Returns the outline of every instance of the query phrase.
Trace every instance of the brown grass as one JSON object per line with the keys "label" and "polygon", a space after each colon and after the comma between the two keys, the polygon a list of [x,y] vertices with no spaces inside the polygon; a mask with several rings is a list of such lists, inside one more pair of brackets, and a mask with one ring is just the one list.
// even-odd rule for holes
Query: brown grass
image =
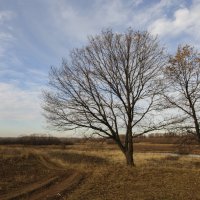
{"label": "brown grass", "polygon": [[[26,185],[29,185],[48,178],[53,177],[71,170],[75,171],[79,179],[71,181],[78,186],[70,188],[70,181],[65,180],[66,189],[62,196],[53,199],[85,200],[89,199],[98,200],[109,200],[113,199],[118,200],[140,200],[145,199],[149,200],[158,199],[174,200],[185,199],[200,199],[200,193],[199,189],[200,181],[200,159],[183,156],[174,156],[169,154],[155,153],[156,152],[176,152],[176,147],[168,145],[158,145],[152,146],[152,144],[139,144],[135,145],[136,152],[134,156],[136,164],[136,167],[131,168],[126,166],[124,158],[122,154],[115,145],[86,143],[71,146],[64,149],[57,147],[39,147],[35,148],[13,147],[5,146],[0,148],[0,198],[6,194],[13,194],[21,189]],[[45,199],[41,195],[48,193],[48,189],[44,189],[43,193],[37,194],[41,199]],[[29,195],[26,199],[33,200],[33,196]],[[198,154],[198,149],[196,146],[193,151]],[[80,174],[84,174],[84,179],[80,179]],[[62,183],[58,183],[63,187],[65,187]]]}
{"label": "brown grass", "polygon": [[36,154],[33,152],[26,149],[20,148],[13,149],[4,147],[0,149],[0,167],[1,165],[0,174],[0,194],[5,194],[18,189],[19,188],[27,185],[44,179],[49,178],[55,174],[54,171],[46,168],[39,162],[38,163],[38,158]]}

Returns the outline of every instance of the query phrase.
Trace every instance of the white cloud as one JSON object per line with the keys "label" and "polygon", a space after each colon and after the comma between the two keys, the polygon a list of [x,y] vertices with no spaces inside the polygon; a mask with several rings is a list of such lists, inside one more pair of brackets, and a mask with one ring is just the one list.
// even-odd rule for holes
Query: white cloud
{"label": "white cloud", "polygon": [[171,37],[180,36],[184,34],[190,35],[192,39],[200,39],[200,11],[199,13],[200,7],[200,1],[193,1],[193,4],[189,7],[182,7],[176,10],[173,15],[173,18],[162,17],[156,20],[149,26],[149,30],[154,34],[157,34],[161,36],[166,36]]}
{"label": "white cloud", "polygon": [[143,3],[143,0],[133,0],[132,4],[133,3],[136,7],[137,6]]}
{"label": "white cloud", "polygon": [[[128,25],[133,27],[134,28],[145,29],[152,23],[159,18],[165,15],[166,10],[170,9],[177,3],[172,0],[162,0],[157,3],[152,3],[149,1],[147,5],[140,8],[136,8],[133,10],[132,11],[129,20]],[[181,0],[180,1],[179,3],[183,1]]]}
{"label": "white cloud", "polygon": [[54,17],[54,21],[57,26],[58,27],[68,36],[79,42],[85,41],[88,35],[96,34],[103,28],[119,26],[126,24],[128,20],[128,16],[129,16],[131,12],[131,8],[128,8],[124,2],[120,0],[113,0],[107,1],[104,0],[100,1],[94,1],[94,2],[90,9],[87,10],[87,13],[82,12],[77,8],[72,6],[68,3],[64,1],[60,1],[53,5],[52,6],[52,13],[51,13]]}
{"label": "white cloud", "polygon": [[9,20],[13,18],[14,14],[14,13],[10,11],[4,10],[5,11],[0,11],[0,23],[2,23]]}
{"label": "white cloud", "polygon": [[39,98],[40,90],[40,88],[36,88],[28,90],[28,91],[21,89],[18,87],[12,84],[4,83],[0,83],[0,100],[1,98],[0,111],[1,115],[0,116],[0,120],[12,120],[25,121],[32,120],[41,119],[41,110]]}
{"label": "white cloud", "polygon": [[9,27],[8,22],[9,21],[13,18],[14,14],[13,12],[9,11],[0,11],[0,58],[4,56],[5,56],[6,52],[10,46],[10,44],[14,39],[13,35],[6,30]]}
{"label": "white cloud", "polygon": [[[76,48],[80,42],[84,42],[87,38],[88,35],[93,35],[100,32],[102,28],[112,27],[116,30],[123,30],[131,26],[134,29],[146,29],[150,30],[154,34],[160,34],[161,36],[164,34],[171,34],[171,28],[166,28],[171,25],[171,20],[167,13],[175,10],[174,17],[177,18],[174,26],[182,27],[185,28],[181,25],[182,21],[180,19],[184,17],[189,21],[188,18],[187,8],[185,6],[185,0],[180,0],[176,2],[172,0],[161,0],[156,3],[149,2],[145,5],[143,0],[129,1],[116,0],[104,1],[106,0],[93,1],[93,5],[90,5],[90,9],[86,8],[85,12],[76,6],[72,5],[67,1],[60,0],[50,6],[51,13],[50,13],[53,17],[53,22],[57,28],[59,34],[68,36]],[[197,16],[193,15],[196,20]],[[181,30],[180,27],[179,34]]]}
{"label": "white cloud", "polygon": [[10,33],[2,32],[4,31],[0,32],[0,57],[1,57],[5,56],[6,52],[10,46],[10,41],[11,43],[14,39],[13,37]]}

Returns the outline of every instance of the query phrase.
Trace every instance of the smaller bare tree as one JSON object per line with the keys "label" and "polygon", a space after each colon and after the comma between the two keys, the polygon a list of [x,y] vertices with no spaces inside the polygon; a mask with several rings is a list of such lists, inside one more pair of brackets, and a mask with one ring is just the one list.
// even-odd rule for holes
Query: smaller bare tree
{"label": "smaller bare tree", "polygon": [[188,45],[183,46],[179,46],[175,56],[171,56],[169,61],[169,65],[165,69],[165,88],[164,97],[165,101],[163,104],[164,108],[170,109],[173,116],[171,119],[170,128],[176,129],[177,131],[181,131],[182,133],[191,134],[197,138],[200,143],[200,131],[199,127],[200,113],[200,54],[192,47]]}
{"label": "smaller bare tree", "polygon": [[[117,144],[125,156],[128,165],[134,165],[133,154],[133,138],[158,128],[153,119],[153,113],[158,100],[159,86],[159,81],[161,70],[164,64],[165,59],[162,48],[160,48],[157,39],[146,32],[136,32],[129,30],[124,34],[116,34],[109,30],[95,37],[90,37],[88,46],[72,51],[71,55],[71,59],[63,63],[61,68],[52,68],[50,75],[50,90],[44,93],[44,105],[45,115],[49,123],[58,129],[63,130],[71,130],[80,128],[80,131],[84,129],[92,130],[100,136],[113,139]],[[119,134],[124,132],[125,138],[123,142]]]}

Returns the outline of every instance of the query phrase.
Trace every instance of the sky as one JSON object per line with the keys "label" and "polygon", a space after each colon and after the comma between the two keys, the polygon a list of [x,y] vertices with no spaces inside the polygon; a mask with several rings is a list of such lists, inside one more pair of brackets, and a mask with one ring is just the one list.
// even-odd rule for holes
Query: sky
{"label": "sky", "polygon": [[171,53],[175,52],[179,44],[190,44],[200,51],[200,0],[105,0],[4,0],[0,0],[0,137],[10,137],[38,133],[42,134],[47,133],[57,136],[65,136],[67,133],[58,133],[49,130],[42,114],[41,103],[42,105],[41,92],[47,85],[48,81],[48,74],[51,66],[60,66],[63,58],[67,58],[70,52],[74,48],[79,48],[87,43],[87,36],[98,34],[104,29],[109,28],[116,32],[125,32],[130,26],[135,30],[146,30],[154,35],[158,35],[160,41],[168,50]]}

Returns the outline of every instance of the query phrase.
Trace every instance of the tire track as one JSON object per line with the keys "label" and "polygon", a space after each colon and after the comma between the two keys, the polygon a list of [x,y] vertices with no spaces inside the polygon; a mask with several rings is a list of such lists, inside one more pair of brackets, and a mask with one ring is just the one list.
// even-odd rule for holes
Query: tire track
{"label": "tire track", "polygon": [[65,196],[65,197],[75,189],[76,189],[79,184],[84,180],[85,176],[84,174],[77,171],[73,169],[69,170],[65,169],[65,168],[60,166],[53,162],[47,157],[43,155],[38,155],[37,153],[36,158],[45,168],[57,171],[57,175],[54,176],[42,181],[31,184],[25,187],[14,192],[14,194],[1,196],[0,197],[1,200],[53,200],[66,199],[62,197]]}

